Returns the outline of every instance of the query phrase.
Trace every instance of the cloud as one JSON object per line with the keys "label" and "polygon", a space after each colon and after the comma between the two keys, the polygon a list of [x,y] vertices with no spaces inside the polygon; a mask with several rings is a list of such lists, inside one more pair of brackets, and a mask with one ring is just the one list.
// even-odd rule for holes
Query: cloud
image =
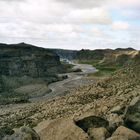
{"label": "cloud", "polygon": [[75,23],[82,23],[97,24],[111,24],[111,22],[112,22],[108,12],[105,9],[101,8],[93,8],[91,9],[79,9],[71,11],[67,16],[68,17],[64,17],[64,21],[68,21],[67,20],[70,22]]}
{"label": "cloud", "polygon": [[65,6],[64,5],[64,4],[56,2],[53,0],[27,0],[23,2],[13,1],[10,5],[8,0],[6,1],[0,1],[0,17],[6,17],[8,18],[12,17],[13,18],[17,18],[23,20],[35,22],[42,23],[59,22],[64,15],[69,11],[69,8]]}
{"label": "cloud", "polygon": [[140,1],[138,0],[118,0],[117,3],[120,4],[121,7],[132,7],[130,8],[135,7],[139,7],[140,5]]}
{"label": "cloud", "polygon": [[5,21],[0,23],[0,37],[11,37],[11,38],[15,37],[20,38],[45,39],[47,40],[48,38],[52,39],[56,39],[59,40],[60,38],[63,39],[67,39],[67,37],[76,38],[76,37],[78,34],[83,32],[83,31],[82,27],[77,25],[71,24],[65,24],[61,23],[57,24],[58,23],[48,24],[42,24],[30,22],[26,21],[16,20],[14,22],[11,20]]}
{"label": "cloud", "polygon": [[93,28],[92,30],[94,34],[96,34],[98,36],[102,36],[103,32],[102,34],[102,31],[97,28]]}
{"label": "cloud", "polygon": [[0,1],[1,8],[0,9],[0,15],[2,15],[2,17],[7,17],[19,18],[22,20],[27,20],[31,22],[35,22],[47,24],[56,23],[63,23],[70,24],[68,23],[83,24],[89,23],[92,24],[109,24],[111,23],[111,19],[107,10],[103,8],[99,7],[95,8],[77,9],[74,9],[68,5],[64,4],[66,3],[59,2],[59,0],[55,1],[56,0],[27,0],[21,3],[20,3],[16,1],[9,5],[8,0],[6,1],[8,2],[2,2]]}
{"label": "cloud", "polygon": [[27,0],[0,0],[0,1],[5,2],[25,2]]}
{"label": "cloud", "polygon": [[68,5],[71,5],[72,7],[79,8],[89,8],[98,7],[102,5],[107,3],[109,0],[85,0],[87,1],[83,0],[57,0],[60,1],[62,3],[64,3]]}
{"label": "cloud", "polygon": [[126,30],[131,26],[126,22],[121,21],[117,21],[112,24],[112,29],[117,30]]}
{"label": "cloud", "polygon": [[[138,20],[139,16],[139,9],[140,0],[118,0],[114,2],[114,0],[0,0],[0,40],[5,42],[12,43],[23,41],[27,41],[27,43],[37,44],[46,47],[51,47],[58,48],[56,47],[71,48],[99,48],[111,47],[118,46],[114,44],[124,45],[127,47],[130,43],[130,39],[133,45],[137,46],[138,39],[135,40],[136,36],[138,38],[140,29],[136,26],[140,24]],[[135,26],[137,31],[138,32],[134,32],[130,31],[130,26]],[[128,41],[124,41],[123,37],[126,37]],[[114,15],[113,10],[117,10]],[[134,21],[136,25],[132,25]]]}

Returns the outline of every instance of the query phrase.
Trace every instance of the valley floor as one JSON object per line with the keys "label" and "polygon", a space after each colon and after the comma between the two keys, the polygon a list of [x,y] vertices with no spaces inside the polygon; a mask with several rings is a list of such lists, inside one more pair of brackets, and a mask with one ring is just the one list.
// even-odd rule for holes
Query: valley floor
{"label": "valley floor", "polygon": [[62,74],[59,76],[66,75],[69,77],[66,79],[61,81],[55,82],[49,85],[48,84],[48,88],[52,91],[50,93],[46,93],[46,95],[41,97],[33,98],[30,99],[31,102],[46,100],[61,96],[69,94],[76,88],[78,88],[82,86],[89,85],[91,83],[92,83],[96,82],[98,78],[93,78],[87,77],[87,74],[96,72],[97,70],[93,67],[91,65],[85,64],[73,64],[76,65],[72,68],[75,69],[80,69],[83,71],[81,72],[74,72],[63,74]]}
{"label": "valley floor", "polygon": [[[97,71],[95,68],[90,65],[84,64],[76,64],[73,69],[78,69],[79,67],[82,71],[83,72],[72,73],[68,73],[64,75],[68,75],[68,79],[66,79],[62,81],[56,82],[49,85],[48,88],[52,90],[52,91],[41,97],[33,98],[30,99],[30,103],[18,104],[1,105],[0,108],[0,120],[1,126],[5,126],[6,127],[8,126],[13,128],[22,126],[24,124],[33,126],[37,125],[38,122],[42,121],[42,119],[40,119],[40,114],[39,116],[38,111],[40,111],[40,108],[37,108],[41,105],[42,107],[42,103],[46,104],[46,103],[61,97],[62,96],[70,95],[81,87],[91,84],[96,83],[99,79],[100,78],[87,77],[87,74],[92,73]],[[34,116],[39,117],[34,123]]]}

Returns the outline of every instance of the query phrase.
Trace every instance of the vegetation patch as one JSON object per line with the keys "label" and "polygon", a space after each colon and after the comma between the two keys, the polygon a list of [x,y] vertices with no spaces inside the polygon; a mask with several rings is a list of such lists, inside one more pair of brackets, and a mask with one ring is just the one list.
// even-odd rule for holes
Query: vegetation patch
{"label": "vegetation patch", "polygon": [[72,72],[72,70],[74,66],[73,64],[69,64],[62,62],[61,61],[63,69],[62,68],[61,73],[67,73]]}
{"label": "vegetation patch", "polygon": [[98,76],[96,77],[107,76],[112,75],[115,71],[119,70],[122,66],[123,65],[112,64],[114,65],[109,64],[99,63],[101,61],[97,60],[93,60],[95,61],[81,61],[78,63],[85,64],[89,64],[93,66],[93,67],[97,67],[95,68],[99,70],[98,71],[93,73],[88,74],[88,76]]}
{"label": "vegetation patch", "polygon": [[103,77],[112,75],[108,72],[99,71],[92,73],[90,73],[87,75],[90,77]]}

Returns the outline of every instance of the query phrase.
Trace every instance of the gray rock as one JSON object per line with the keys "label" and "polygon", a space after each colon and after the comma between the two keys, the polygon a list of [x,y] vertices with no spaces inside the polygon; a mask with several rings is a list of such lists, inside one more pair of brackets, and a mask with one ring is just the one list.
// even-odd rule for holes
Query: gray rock
{"label": "gray rock", "polygon": [[125,107],[119,106],[120,105],[116,106],[110,110],[111,113],[122,114],[124,113]]}
{"label": "gray rock", "polygon": [[25,127],[21,127],[20,130],[20,131],[24,133],[29,134],[32,136],[32,140],[39,140],[40,139],[38,134],[32,129],[28,127],[24,126]]}
{"label": "gray rock", "polygon": [[118,139],[119,140],[121,140],[119,138],[124,138],[124,140],[126,139],[127,140],[127,139],[130,140],[140,140],[140,135],[134,131],[123,126],[120,126],[120,128],[119,126],[113,134],[112,137],[115,137],[108,140],[117,140],[118,137]]}
{"label": "gray rock", "polygon": [[88,131],[89,137],[90,135],[91,140],[106,140],[106,137],[107,139],[110,135],[106,128],[102,127],[98,128],[90,128]]}
{"label": "gray rock", "polygon": [[2,139],[4,140],[33,140],[30,134],[21,133],[20,131],[20,133],[16,133],[11,136],[7,136]]}
{"label": "gray rock", "polygon": [[126,138],[123,136],[113,136],[111,137],[105,140],[128,140],[128,138]]}
{"label": "gray rock", "polygon": [[32,129],[28,127],[24,126],[25,127],[22,127],[16,132],[10,136],[8,136],[8,135],[3,138],[3,140],[40,140],[39,135]]}
{"label": "gray rock", "polygon": [[106,116],[108,121],[109,121],[109,125],[108,130],[110,133],[114,133],[112,132],[115,131],[118,126],[119,128],[119,126],[124,124],[124,122],[122,116],[120,116],[117,114],[112,113]]}
{"label": "gray rock", "polygon": [[130,102],[130,106],[134,106],[140,99],[139,95],[138,97],[136,97]]}
{"label": "gray rock", "polygon": [[38,130],[36,129],[39,135],[41,140],[90,140],[88,135],[81,129],[77,126],[75,124],[71,118],[60,118],[62,119],[58,119],[48,122],[50,121],[45,122],[41,122],[44,123],[40,125]]}
{"label": "gray rock", "polygon": [[6,127],[1,127],[0,130],[0,140],[6,135],[11,135],[15,132],[10,128]]}

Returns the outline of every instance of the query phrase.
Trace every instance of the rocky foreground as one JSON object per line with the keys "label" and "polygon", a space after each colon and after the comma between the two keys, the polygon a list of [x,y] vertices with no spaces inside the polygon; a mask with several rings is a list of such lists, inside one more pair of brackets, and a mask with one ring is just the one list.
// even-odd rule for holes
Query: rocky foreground
{"label": "rocky foreground", "polygon": [[[30,103],[17,106],[10,107],[8,106],[3,108],[1,105],[0,111],[1,137],[5,140],[40,140],[38,139],[45,140],[140,140],[140,61],[139,54],[132,62],[127,65],[122,69],[118,71],[112,76],[108,78],[103,79],[96,83],[84,86],[74,91],[69,95],[61,97],[56,98],[52,100],[34,103]],[[27,127],[23,127],[19,130],[15,129],[15,133],[11,128],[16,128],[23,125],[32,127],[36,126],[33,130]],[[11,135],[4,138],[4,135],[9,135],[7,134]]]}

